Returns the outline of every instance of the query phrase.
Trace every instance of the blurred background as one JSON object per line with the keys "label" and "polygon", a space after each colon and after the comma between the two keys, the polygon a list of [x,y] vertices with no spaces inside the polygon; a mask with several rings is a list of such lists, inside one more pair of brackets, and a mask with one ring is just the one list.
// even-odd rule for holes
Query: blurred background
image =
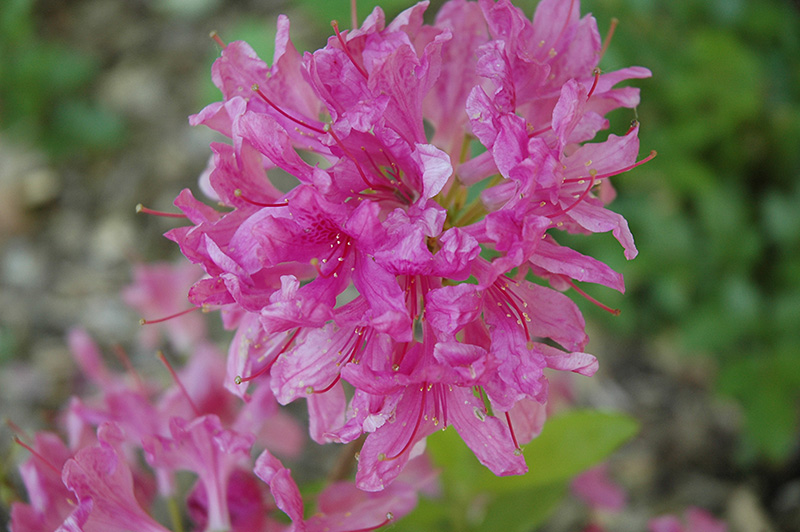
{"label": "blurred background", "polygon": [[[604,36],[615,17],[620,21],[601,67],[605,72],[636,64],[652,69],[653,79],[635,81],[643,97],[637,113],[621,110],[612,115],[611,133],[623,134],[632,117],[641,120],[641,155],[658,150],[655,160],[614,180],[620,195],[612,207],[627,217],[641,253],[629,263],[610,235],[571,239],[571,246],[602,259],[626,276],[626,295],[591,286],[591,294],[623,312],[615,317],[583,304],[601,370],[583,392],[588,405],[628,412],[643,423],[639,436],[612,459],[611,472],[630,492],[630,509],[616,530],[633,529],[647,517],[697,503],[728,519],[741,531],[800,530],[800,53],[800,6],[789,0],[583,0],[581,11],[593,13]],[[209,156],[210,132],[189,127],[186,117],[219,98],[208,71],[219,50],[207,34],[216,29],[226,41],[245,39],[270,62],[277,13],[290,15],[293,41],[300,50],[323,46],[333,19],[349,27],[349,2],[181,0],[1,0],[0,5],[0,399],[3,416],[32,431],[50,424],[64,401],[81,383],[63,340],[67,328],[84,325],[102,345],[134,343],[139,319],[118,298],[120,288],[131,281],[131,263],[179,259],[178,249],[159,235],[176,223],[133,213],[137,202],[166,211],[181,188],[193,187]],[[3,508],[18,494],[10,437],[0,443]],[[358,1],[361,20],[379,2],[391,17],[407,5],[406,1]],[[568,501],[543,530],[569,530],[572,525]],[[531,15],[537,1],[516,2]]]}

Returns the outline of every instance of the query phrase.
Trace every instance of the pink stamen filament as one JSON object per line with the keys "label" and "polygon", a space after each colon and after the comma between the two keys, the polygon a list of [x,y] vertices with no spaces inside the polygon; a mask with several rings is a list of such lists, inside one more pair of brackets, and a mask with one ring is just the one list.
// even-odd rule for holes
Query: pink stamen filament
{"label": "pink stamen filament", "polygon": [[570,279],[562,275],[561,278],[568,284],[577,292],[586,299],[600,308],[614,315],[620,315],[621,312],[620,309],[614,309],[600,302],[588,294],[580,288]]}
{"label": "pink stamen filament", "polygon": [[27,440],[33,439],[20,427],[15,423],[9,419],[5,419],[5,422],[11,430],[20,435]]}
{"label": "pink stamen filament", "polygon": [[331,383],[324,388],[320,390],[313,390],[312,394],[321,394],[325,393],[329,391],[338,383],[341,378],[341,374],[337,372],[337,374]]}
{"label": "pink stamen filament", "polygon": [[601,72],[599,68],[595,68],[593,71],[594,79],[592,86],[589,91],[586,98],[588,100],[590,99],[597,86]]}
{"label": "pink stamen filament", "polygon": [[209,36],[220,46],[220,48],[224,49],[226,48],[226,44],[221,38],[218,34],[216,30],[210,32]]}
{"label": "pink stamen filament", "polygon": [[348,46],[339,30],[338,26],[338,22],[334,20],[331,24],[337,37],[345,53],[352,63],[361,74],[364,78],[368,79],[369,76],[362,66],[357,63],[351,53]]}
{"label": "pink stamen filament", "polygon": [[125,350],[120,345],[116,344],[112,347],[115,353],[125,367],[128,373],[132,375],[136,383],[136,385],[142,395],[146,395],[146,388],[140,376],[133,366]]}
{"label": "pink stamen filament", "polygon": [[560,210],[547,216],[551,218],[565,214],[574,208],[582,202],[586,197],[594,186],[596,180],[595,176],[591,176],[589,185],[577,199],[569,207]]}
{"label": "pink stamen filament", "polygon": [[175,218],[187,218],[186,214],[178,213],[172,213],[161,211],[154,210],[146,207],[140,203],[135,206],[136,213],[143,213],[157,216]]}
{"label": "pink stamen filament", "polygon": [[33,456],[39,460],[46,466],[56,473],[56,475],[61,476],[61,472],[58,468],[32,447],[25,443],[16,435],[14,435],[13,439],[15,443],[21,446],[30,452]]}
{"label": "pink stamen filament", "polygon": [[525,312],[521,310],[513,298],[517,298],[521,302],[525,303],[519,296],[509,289],[509,284],[505,283],[502,287],[498,286],[496,281],[494,288],[499,294],[500,303],[504,303],[506,309],[516,313],[518,321],[523,327],[527,340],[530,341],[531,339],[530,333],[527,324],[528,319]]}
{"label": "pink stamen filament", "polygon": [[357,2],[356,0],[351,0],[350,4],[351,24],[352,28],[358,28]]}
{"label": "pink stamen filament", "polygon": [[615,30],[619,22],[618,18],[612,18],[609,30],[603,43],[599,58],[600,57],[602,59],[610,44],[612,38],[615,32]]}
{"label": "pink stamen filament", "polygon": [[[355,336],[355,341],[353,346],[342,359],[336,362],[336,366],[340,367],[353,361],[357,352],[361,349],[365,341],[363,334],[363,329],[359,327],[354,330],[354,335],[348,339],[348,344]],[[338,383],[341,378],[341,373],[338,373],[331,383],[321,390],[313,390],[312,393],[317,394],[325,393],[333,388]]]}
{"label": "pink stamen filament", "polygon": [[324,136],[325,130],[309,124],[302,120],[292,116],[275,104],[260,88],[258,84],[254,84],[251,88],[257,94],[269,105],[275,109],[279,113],[283,116],[299,125]]}
{"label": "pink stamen filament", "polygon": [[279,207],[288,206],[288,201],[284,201],[279,203],[264,203],[253,200],[244,195],[241,189],[235,189],[234,194],[235,197],[240,199],[249,204],[260,207]]}
{"label": "pink stamen filament", "polygon": [[515,449],[520,450],[520,446],[517,441],[513,428],[510,416],[508,412],[505,412],[505,416],[508,426],[509,430]]}
{"label": "pink stamen filament", "polygon": [[412,433],[409,439],[402,449],[396,454],[390,457],[386,457],[382,460],[387,461],[395,460],[401,456],[412,446],[415,437],[419,429],[426,407],[427,392],[426,388],[428,383],[423,383],[421,388],[422,394],[422,399],[419,413]]}
{"label": "pink stamen filament", "polygon": [[565,179],[562,183],[572,183],[584,181],[586,179],[591,179],[595,181],[601,179],[610,177],[624,173],[644,164],[648,162],[658,155],[654,149],[648,156],[641,160],[621,169],[603,174],[598,174],[593,176]]}
{"label": "pink stamen filament", "polygon": [[148,320],[143,318],[139,321],[140,325],[148,325],[160,323],[173,319],[203,308],[204,307],[194,307],[187,309],[171,315],[157,319],[152,320]]}
{"label": "pink stamen filament", "polygon": [[[367,178],[360,164],[342,142],[334,132],[330,124],[327,124],[321,129],[292,116],[279,107],[259,88],[258,84],[254,84],[251,89],[258,94],[266,103],[272,107],[283,116],[299,125],[322,135],[328,133],[340,149],[344,152],[345,156],[354,163],[361,178],[368,188],[377,191],[389,192],[393,194],[395,189],[384,186],[371,183]],[[400,192],[406,202],[412,203],[407,193]],[[277,205],[266,205],[269,206],[279,206]]]}
{"label": "pink stamen filament", "polygon": [[552,129],[552,125],[539,130],[534,131],[528,135],[528,138],[532,138],[548,131]]}
{"label": "pink stamen filament", "polygon": [[184,386],[177,373],[166,358],[163,352],[159,350],[156,355],[165,366],[176,384],[190,405],[194,413],[197,417],[201,417],[201,413]]}
{"label": "pink stamen filament", "polygon": [[277,354],[263,367],[254,373],[246,377],[237,376],[233,381],[238,385],[244,382],[248,382],[268,372],[279,356],[285,352],[294,341],[300,332],[300,328],[298,326],[289,339]]}
{"label": "pink stamen filament", "polygon": [[363,170],[358,162],[352,154],[344,145],[339,138],[334,132],[332,127],[330,125],[326,125],[326,130],[331,136],[334,141],[348,158],[354,163],[363,181],[367,186],[368,188],[377,190],[378,188],[371,183],[367,178]]}

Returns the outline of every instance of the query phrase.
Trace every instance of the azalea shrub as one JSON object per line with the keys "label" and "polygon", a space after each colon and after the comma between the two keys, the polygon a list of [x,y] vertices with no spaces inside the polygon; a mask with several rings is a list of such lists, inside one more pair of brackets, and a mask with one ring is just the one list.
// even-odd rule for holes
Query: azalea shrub
{"label": "azalea shrub", "polygon": [[[581,298],[614,315],[619,312],[586,293],[588,284],[624,291],[623,275],[562,243],[565,236],[610,232],[630,260],[638,254],[625,218],[606,207],[616,197],[610,179],[651,159],[655,152],[639,157],[639,122],[595,138],[609,127],[608,112],[637,107],[640,93],[628,81],[651,76],[645,67],[631,67],[605,72],[599,66],[607,46],[592,15],[581,15],[579,1],[542,0],[531,19],[507,0],[451,1],[427,25],[423,1],[388,21],[379,7],[350,31],[336,24],[324,48],[300,54],[291,40],[289,18],[278,17],[273,61],[265,63],[247,43],[213,36],[221,50],[211,75],[223,98],[189,118],[192,125],[208,127],[230,140],[211,143],[211,157],[196,192],[183,190],[174,201],[179,213],[160,213],[186,220],[167,234],[189,261],[182,267],[142,266],[123,297],[145,315],[144,327],[158,327],[165,339],[150,334],[141,341],[186,354],[187,364],[177,371],[161,352],[173,384],[164,391],[132,370],[121,376],[106,368],[100,349],[79,329],[70,334],[70,350],[97,390],[97,396],[72,398],[62,417],[66,442],[51,432],[17,439],[32,454],[21,471],[31,501],[13,506],[12,530],[149,530],[180,529],[187,520],[197,530],[372,530],[397,521],[416,507],[421,493],[427,502],[400,527],[529,530],[548,516],[576,475],[598,463],[636,432],[636,423],[622,415],[577,410],[549,416],[570,400],[563,374],[594,375],[599,363],[588,351],[584,319],[572,297]],[[299,460],[305,432],[283,406],[305,402],[309,437],[317,444],[340,444],[342,460],[320,480],[301,490],[283,460]],[[174,313],[187,294],[193,308],[217,314],[230,334],[226,355],[211,341],[199,314]],[[186,489],[185,470],[194,480]]]}

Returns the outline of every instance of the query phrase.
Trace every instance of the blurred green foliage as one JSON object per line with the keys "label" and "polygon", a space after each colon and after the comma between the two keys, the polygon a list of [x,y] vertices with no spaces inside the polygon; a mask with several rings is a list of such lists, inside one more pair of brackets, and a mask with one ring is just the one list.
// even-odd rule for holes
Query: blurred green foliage
{"label": "blurred green foliage", "polygon": [[0,9],[0,127],[13,136],[41,146],[52,156],[63,156],[86,150],[97,151],[118,146],[124,138],[125,128],[121,118],[90,99],[87,89],[101,67],[92,56],[65,46],[57,42],[41,39],[35,28],[33,0],[4,0]]}

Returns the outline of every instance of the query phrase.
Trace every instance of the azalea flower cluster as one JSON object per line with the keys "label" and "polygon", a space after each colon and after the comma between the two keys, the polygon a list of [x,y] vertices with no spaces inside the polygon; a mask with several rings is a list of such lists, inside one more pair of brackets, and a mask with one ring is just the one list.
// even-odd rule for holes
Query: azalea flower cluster
{"label": "azalea flower cluster", "polygon": [[[432,432],[452,424],[480,461],[499,476],[526,472],[520,446],[538,433],[547,396],[546,368],[593,375],[597,359],[583,351],[588,339],[577,305],[561,291],[588,281],[623,291],[623,277],[604,264],[557,243],[560,233],[612,232],[631,259],[637,253],[625,219],[604,206],[615,195],[607,178],[637,166],[638,124],[602,142],[589,143],[608,123],[604,115],[615,108],[637,106],[640,93],[633,87],[614,88],[620,81],[651,75],[639,66],[602,74],[597,66],[604,50],[593,16],[579,17],[579,1],[542,0],[532,21],[507,0],[452,1],[444,4],[433,25],[423,24],[424,1],[405,11],[387,26],[379,7],[355,30],[334,32],[323,49],[300,55],[289,38],[289,19],[279,17],[273,65],[265,64],[244,41],[225,44],[211,74],[224,98],[189,119],[232,138],[232,143],[212,143],[213,158],[202,180],[204,191],[224,208],[220,211],[196,200],[187,189],[174,202],[194,225],[168,232],[187,258],[203,267],[207,275],[192,287],[189,298],[197,306],[222,309],[225,324],[236,331],[228,356],[227,388],[247,399],[251,390],[269,387],[280,404],[307,399],[311,437],[318,442],[350,442],[367,434],[358,458],[357,486],[370,492],[387,488]],[[271,181],[281,170],[296,179],[287,193]]]}
{"label": "azalea flower cluster", "polygon": [[[175,472],[189,470],[198,476],[188,498],[188,513],[199,530],[279,530],[287,528],[271,516],[279,509],[292,519],[291,530],[371,530],[412,510],[418,493],[436,490],[423,450],[427,435],[452,425],[483,465],[500,476],[527,472],[521,446],[539,434],[546,415],[549,369],[592,375],[599,364],[585,349],[588,340],[580,311],[564,291],[571,290],[600,305],[577,285],[588,281],[624,291],[622,276],[603,263],[558,243],[561,233],[612,232],[630,260],[637,253],[625,219],[604,207],[615,195],[608,178],[634,168],[655,154],[638,161],[638,124],[601,142],[589,142],[608,125],[607,112],[638,105],[639,89],[615,85],[651,74],[639,66],[603,74],[597,67],[605,49],[592,16],[581,17],[578,0],[541,0],[532,21],[507,0],[450,0],[430,25],[422,21],[427,2],[415,5],[387,24],[379,7],[355,30],[335,30],[323,49],[300,55],[289,37],[289,19],[279,16],[274,59],[269,66],[244,42],[225,43],[211,73],[224,98],[189,119],[230,137],[231,143],[216,142],[200,187],[219,207],[210,207],[185,189],[174,202],[191,224],[166,233],[193,264],[184,269],[140,268],[125,298],[149,317],[168,314],[189,279],[189,299],[198,309],[220,309],[224,325],[235,332],[226,358],[207,340],[202,322],[187,316],[163,324],[172,348],[191,357],[181,373],[169,368],[174,384],[163,393],[130,370],[127,378],[111,373],[89,336],[79,330],[71,334],[72,353],[101,392],[93,400],[73,399],[63,417],[68,443],[47,432],[19,441],[33,453],[21,470],[31,503],[13,506],[12,530],[165,530],[148,512],[156,494],[169,501],[177,494]],[[337,478],[317,497],[317,513],[307,519],[298,487],[275,454],[298,454],[303,438],[294,421],[278,407],[299,399],[307,400],[309,434],[316,443],[353,443],[358,464],[354,483]]]}

